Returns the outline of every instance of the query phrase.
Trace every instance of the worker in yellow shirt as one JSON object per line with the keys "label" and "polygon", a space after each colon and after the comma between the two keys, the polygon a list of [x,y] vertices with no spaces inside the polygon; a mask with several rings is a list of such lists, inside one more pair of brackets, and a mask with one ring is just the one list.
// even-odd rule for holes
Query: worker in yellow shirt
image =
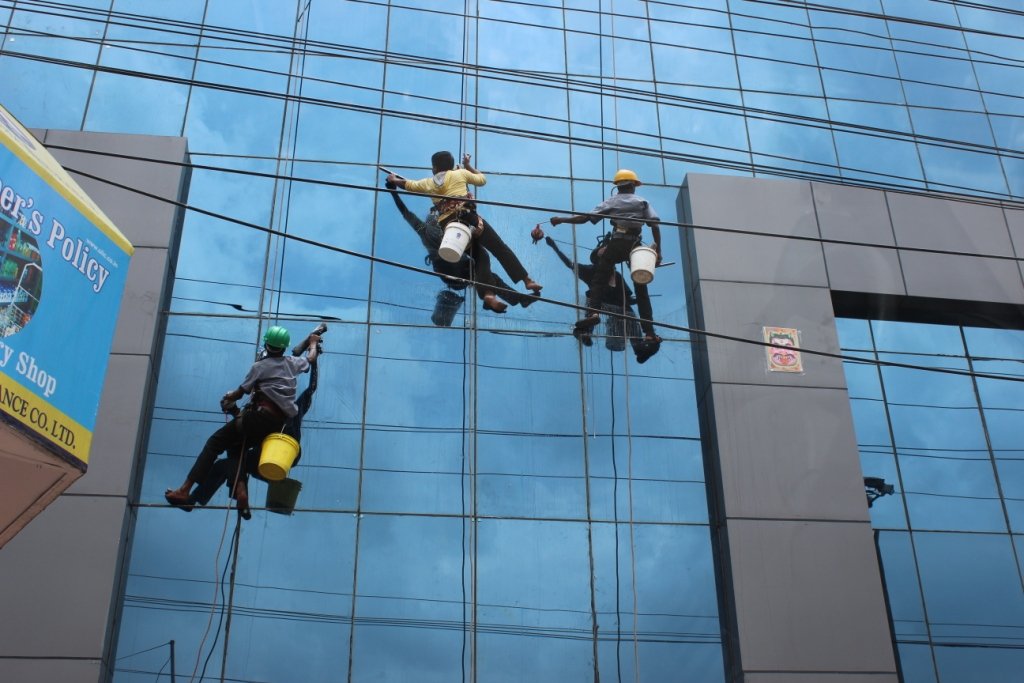
{"label": "worker in yellow shirt", "polygon": [[[443,228],[455,220],[473,230],[474,238],[469,248],[470,254],[477,266],[476,281],[482,283],[491,282],[490,272],[481,272],[487,269],[486,259],[479,258],[480,249],[485,249],[499,261],[513,282],[521,282],[536,295],[543,287],[531,278],[517,257],[490,225],[478,216],[469,186],[484,186],[487,178],[470,164],[470,154],[463,155],[463,168],[456,168],[454,157],[449,151],[440,151],[431,156],[432,176],[418,180],[407,180],[393,173],[389,174],[387,182],[409,191],[441,196],[432,198],[438,217],[438,223]],[[508,306],[496,296],[493,290],[483,289],[484,307],[497,313],[504,313]]]}

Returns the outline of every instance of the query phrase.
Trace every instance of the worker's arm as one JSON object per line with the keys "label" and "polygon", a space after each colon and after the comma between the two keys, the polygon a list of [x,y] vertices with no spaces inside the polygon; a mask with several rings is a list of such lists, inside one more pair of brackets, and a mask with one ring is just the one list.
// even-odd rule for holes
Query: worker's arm
{"label": "worker's arm", "polygon": [[463,165],[462,163],[463,169],[468,173],[465,177],[466,182],[473,185],[482,186],[486,184],[486,177],[470,164],[471,155],[467,153],[462,157]]}
{"label": "worker's arm", "polygon": [[417,233],[421,233],[424,227],[423,221],[417,216],[409,210],[397,192],[392,190],[391,195],[397,207],[405,220]]}
{"label": "worker's arm", "polygon": [[572,261],[558,248],[554,240],[550,237],[546,237],[545,240],[546,244],[554,250],[556,254],[567,268],[573,269],[574,265]]}
{"label": "worker's arm", "polygon": [[660,227],[658,221],[648,221],[648,225],[651,229],[655,247],[657,254],[657,263],[660,264],[662,260],[661,242]]}
{"label": "worker's arm", "polygon": [[319,347],[321,339],[320,335],[314,333],[309,336],[309,345],[306,357],[308,362],[311,364],[315,362],[319,354]]}
{"label": "worker's arm", "polygon": [[583,213],[578,215],[570,216],[555,216],[551,217],[550,222],[553,227],[563,223],[576,224],[581,224],[589,222],[593,219]]}
{"label": "worker's arm", "polygon": [[408,180],[399,176],[394,173],[390,173],[387,178],[386,181],[387,184],[396,186],[405,189],[407,181]]}

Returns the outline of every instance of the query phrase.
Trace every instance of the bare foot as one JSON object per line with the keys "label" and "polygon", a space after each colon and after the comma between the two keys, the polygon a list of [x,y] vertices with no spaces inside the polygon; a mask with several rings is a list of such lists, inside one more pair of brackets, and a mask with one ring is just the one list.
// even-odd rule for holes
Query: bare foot
{"label": "bare foot", "polygon": [[483,307],[496,313],[505,313],[507,309],[507,304],[499,299],[493,294],[484,295],[483,302]]}
{"label": "bare foot", "polygon": [[180,489],[167,489],[165,492],[165,500],[171,505],[179,508],[187,512],[191,512],[194,506],[194,501],[189,493]]}
{"label": "bare foot", "polygon": [[251,519],[251,511],[249,507],[247,484],[243,481],[239,481],[235,487],[234,496],[236,500],[236,507],[240,516],[246,520]]}
{"label": "bare foot", "polygon": [[539,293],[544,287],[540,284],[528,277],[527,277],[524,283],[525,288],[531,290],[535,295]]}

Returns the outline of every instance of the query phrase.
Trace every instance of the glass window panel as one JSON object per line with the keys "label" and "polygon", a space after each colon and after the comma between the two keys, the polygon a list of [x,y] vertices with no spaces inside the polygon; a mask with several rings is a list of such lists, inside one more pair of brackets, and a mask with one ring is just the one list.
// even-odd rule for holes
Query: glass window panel
{"label": "glass window panel", "polygon": [[567,100],[561,93],[553,89],[530,84],[510,83],[495,80],[483,79],[479,86],[479,97],[476,105],[480,107],[479,122],[519,130],[562,136],[567,134]]}
{"label": "glass window panel", "polygon": [[569,163],[568,146],[563,143],[531,138],[523,135],[479,132],[477,146],[478,151],[474,156],[474,166],[478,160],[489,167],[493,164],[504,173],[540,174],[567,178],[569,174]]}
{"label": "glass window panel", "polygon": [[204,24],[216,26],[229,26],[233,29],[252,31],[291,38],[297,18],[297,4],[295,0],[224,0],[207,6]]}
{"label": "glass window panel", "polygon": [[[87,10],[78,11],[69,7],[66,13],[38,11],[18,8],[11,17],[3,51],[52,57],[83,63],[90,66],[96,63],[104,30],[103,21]],[[97,8],[106,9],[111,3],[107,0]],[[87,6],[91,3],[81,3]]]}
{"label": "glass window panel", "polygon": [[1001,645],[1009,644],[1020,645],[1024,622],[1024,594],[1021,590],[1019,573],[1009,536],[982,534],[916,533],[915,540],[922,584],[934,641],[938,642]]}
{"label": "glass window panel", "polygon": [[98,73],[96,78],[84,127],[89,130],[152,135],[181,136],[189,91],[188,86],[146,79],[103,73]]}
{"label": "glass window panel", "polygon": [[[460,147],[461,132],[457,117],[450,126],[409,119],[385,116],[382,125],[380,151],[380,161],[393,171],[408,178],[417,179],[430,176],[430,159],[432,154],[440,150],[449,150],[456,155]],[[480,155],[479,151],[472,151],[473,157],[476,162]]]}
{"label": "glass window panel", "polygon": [[927,639],[928,629],[926,622],[917,570],[915,552],[910,534],[906,532],[896,531],[876,531],[876,545],[881,558],[892,623],[897,641],[918,641]]}
{"label": "glass window panel", "polygon": [[954,326],[886,321],[870,321],[877,349],[883,351],[929,354],[963,355],[964,351],[959,328]]}
{"label": "glass window panel", "polygon": [[891,453],[891,439],[889,429],[889,424],[885,405],[879,401],[867,399],[856,399],[851,397],[851,407],[858,444],[862,448],[881,449]]}
{"label": "glass window panel", "polygon": [[241,539],[234,590],[231,637],[225,678],[280,680],[330,680],[347,667],[352,604],[353,550],[355,546],[355,521],[351,515],[303,512],[289,517],[267,513],[263,525],[247,525]]}
{"label": "glass window panel", "polygon": [[283,101],[259,96],[219,91],[193,87],[186,122],[185,135],[189,140],[190,150],[194,153],[221,153],[277,156],[282,124]]}
{"label": "glass window panel", "polygon": [[174,32],[141,28],[134,25],[126,26],[110,25],[106,33],[100,59],[102,65],[139,72],[143,74],[155,74],[188,80],[192,74],[199,36],[188,31]]}
{"label": "glass window panel", "polygon": [[461,15],[423,11],[394,7],[389,10],[389,38],[388,49],[395,52],[409,54],[439,60],[447,60],[461,63],[464,57],[463,50],[465,23]]}
{"label": "glass window panel", "polygon": [[0,73],[4,74],[4,106],[27,127],[77,130],[81,129],[86,104],[93,76],[89,71],[62,67],[57,65],[27,61],[11,55],[0,56]]}
{"label": "glass window panel", "polygon": [[[375,114],[352,111],[342,108],[303,104],[299,111],[298,129],[295,153],[299,158],[354,162],[364,162],[375,159],[378,147],[378,139],[375,132],[379,127],[380,117]],[[361,131],[361,135],[351,135],[356,130]]]}
{"label": "glass window panel", "polygon": [[[675,45],[655,45],[653,49],[654,53],[654,68],[659,82],[693,86],[713,86],[717,88],[739,88],[735,57],[731,55]],[[728,41],[727,33],[724,37]]]}
{"label": "glass window panel", "polygon": [[485,433],[478,436],[476,457],[478,513],[486,516],[511,517],[539,517],[569,519],[586,519],[586,484],[584,476],[584,459],[582,442],[578,436],[534,436],[530,435],[512,436]]}
{"label": "glass window panel", "polygon": [[615,38],[610,40],[603,40],[603,73],[605,77],[635,80],[648,81],[653,79],[650,44],[644,41]]}
{"label": "glass window panel", "polygon": [[[357,0],[342,0],[330,2],[314,2],[310,4],[308,23],[308,40],[348,46],[354,46],[375,49],[385,44],[388,15],[388,7],[374,3],[364,3]],[[335,69],[334,76],[339,75]]]}
{"label": "glass window panel", "polygon": [[292,61],[291,54],[282,48],[255,52],[238,49],[238,42],[204,37],[199,52],[195,75],[197,80],[231,88],[240,88],[252,93],[270,93],[281,94],[287,90],[289,70]]}
{"label": "glass window panel", "polygon": [[849,349],[868,350],[875,348],[871,334],[869,321],[856,319],[842,318],[836,318],[836,325],[837,333],[841,348],[844,352]]}
{"label": "glass window panel", "polygon": [[986,682],[1012,683],[1019,678],[1024,659],[1019,648],[1020,639],[1019,630],[1007,629],[1012,635],[1007,637],[1013,641],[1010,649],[995,649],[988,647],[958,647],[954,648],[936,647],[935,655],[943,683],[967,683],[977,679],[979,672],[983,672]]}
{"label": "glass window panel", "polygon": [[[615,437],[599,434],[588,441],[592,518],[604,521],[627,521],[631,518],[638,521],[706,523],[708,515],[700,441],[683,439],[655,439],[621,434],[624,428],[618,424]],[[632,491],[632,510],[629,502]]]}
{"label": "glass window panel", "polygon": [[1024,450],[1017,449],[1009,452],[996,452],[996,465],[1000,487],[1004,500],[1011,531],[1018,534],[1024,531]]}
{"label": "glass window panel", "polygon": [[477,525],[478,629],[478,666],[485,671],[514,671],[521,680],[588,680],[593,678],[593,659],[590,575],[587,528],[584,523],[505,520],[481,520]]}
{"label": "glass window panel", "polygon": [[852,73],[842,69],[825,67],[821,71],[821,76],[824,86],[824,92],[828,97],[837,99],[842,98],[853,100],[860,100],[865,99],[865,94],[870,94],[870,100],[874,103],[904,104],[905,100],[903,88],[900,81],[894,77],[883,77],[857,73]]}
{"label": "glass window panel", "polygon": [[558,74],[565,72],[566,49],[560,32],[536,26],[526,26],[487,20],[480,20],[479,25],[479,41],[477,61],[479,65],[491,69],[510,69],[535,71]]}
{"label": "glass window panel", "polygon": [[915,355],[879,354],[880,361],[906,364],[914,367],[881,366],[880,370],[886,390],[886,398],[891,406],[912,406],[944,408],[964,408],[977,415],[977,404],[971,378],[965,375],[930,371],[917,368],[931,368],[951,370],[967,373],[968,367],[965,360],[957,358],[936,358]]}
{"label": "glass window panel", "polygon": [[444,683],[461,679],[462,653],[468,637],[467,624],[473,612],[469,590],[471,573],[464,536],[468,532],[462,519],[365,515],[361,519],[358,565],[358,581],[352,661],[352,680],[370,680],[403,683],[410,680]]}
{"label": "glass window panel", "polygon": [[924,181],[922,166],[917,147],[914,143],[873,136],[836,131],[835,136],[842,176],[851,179],[861,179],[877,182],[923,187]]}
{"label": "glass window panel", "polygon": [[[633,640],[635,635],[640,655],[640,670],[644,679],[659,680],[687,679],[713,682],[724,680],[710,538],[706,527],[622,524],[594,524],[593,531],[596,606],[599,616],[599,662],[602,678],[616,680],[620,671],[624,681],[634,676]],[[635,558],[647,558],[634,564],[631,545],[635,543]],[[675,567],[673,572],[660,571],[667,566]]]}
{"label": "glass window panel", "polygon": [[904,492],[912,526],[918,529],[988,531],[1006,531],[1006,523],[995,482],[992,465],[990,461],[955,458],[945,453],[900,454],[899,458]]}
{"label": "glass window panel", "polygon": [[952,190],[1005,195],[1007,191],[1007,182],[998,158],[988,153],[951,149],[921,145],[920,149],[926,177],[930,187],[935,189],[948,188]]}
{"label": "glass window panel", "polygon": [[878,447],[860,446],[861,467],[865,477],[878,477],[894,487],[894,495],[881,496],[872,502],[869,511],[874,529],[906,529],[908,525],[903,486],[896,459],[891,450]]}
{"label": "glass window panel", "polygon": [[[995,144],[1001,148],[1015,149],[1024,134],[1024,111],[1012,116],[1002,116],[990,115],[988,118],[995,136]],[[1004,168],[1007,161],[1013,158],[1004,158]],[[1017,158],[1012,160],[1019,164],[1021,159]]]}
{"label": "glass window panel", "polygon": [[[302,66],[301,95],[308,100],[302,106],[309,107],[317,103],[326,108],[332,108],[341,105],[378,108],[381,104],[381,95],[380,90],[383,79],[384,69],[383,65],[352,58],[306,56],[303,61]],[[291,87],[294,91],[296,87],[294,81]]]}
{"label": "glass window panel", "polygon": [[[767,60],[741,56],[738,60],[741,83],[745,89],[752,89],[758,92],[813,96],[822,96],[822,83],[816,67],[793,64],[781,64]],[[775,99],[776,104],[783,103],[783,99]]]}
{"label": "glass window panel", "polygon": [[993,145],[992,133],[986,117],[982,114],[975,113],[942,111],[910,107],[915,132],[919,135],[936,137],[988,146]]}
{"label": "glass window panel", "polygon": [[611,65],[605,63],[602,52],[602,42],[600,37],[596,35],[588,35],[570,32],[564,35],[564,45],[566,69],[567,74],[575,76],[585,76],[596,77],[603,76]]}
{"label": "glass window panel", "polygon": [[[870,362],[862,363],[851,361],[844,362],[844,370],[848,389],[851,399],[862,399],[879,400],[883,399],[880,380],[879,367],[872,363],[875,354],[851,352],[844,349],[843,355],[852,358],[863,358]],[[851,335],[844,331],[840,330],[839,337],[843,346],[847,346]]]}
{"label": "glass window panel", "polygon": [[[545,2],[531,3],[527,5],[510,4],[488,0],[484,0],[479,4],[478,13],[479,18],[489,23],[525,24],[524,30],[535,30],[542,27],[561,29],[563,24],[562,17],[563,13],[561,3],[548,0],[548,7],[541,7]],[[483,38],[483,27],[485,22],[481,20],[481,38]]]}
{"label": "glass window panel", "polygon": [[[205,0],[178,0],[173,3],[152,3],[147,0],[114,0],[112,10],[116,13],[123,13],[141,15],[158,18],[170,19],[185,22],[201,22],[206,4]],[[114,26],[110,25],[109,30],[113,30]]]}
{"label": "glass window panel", "polygon": [[937,683],[934,660],[932,650],[928,645],[898,643],[898,651],[900,671],[904,683]]}
{"label": "glass window panel", "polygon": [[655,49],[665,46],[684,45],[699,51],[717,51],[727,54],[732,52],[732,41],[729,29],[729,18],[727,12],[700,9],[694,2],[684,6],[649,4],[651,40],[656,44]]}
{"label": "glass window panel", "polygon": [[1004,172],[1007,178],[1010,195],[1014,197],[1020,197],[1024,196],[1024,160],[1006,157],[1003,157],[1002,161]]}

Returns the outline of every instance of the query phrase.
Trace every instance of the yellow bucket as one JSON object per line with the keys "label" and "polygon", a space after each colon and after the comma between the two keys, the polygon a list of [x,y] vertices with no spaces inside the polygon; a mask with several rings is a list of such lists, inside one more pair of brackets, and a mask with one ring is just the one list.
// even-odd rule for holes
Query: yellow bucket
{"label": "yellow bucket", "polygon": [[299,452],[299,443],[292,437],[282,433],[274,433],[267,436],[263,442],[258,470],[261,476],[269,481],[279,481],[285,479]]}

